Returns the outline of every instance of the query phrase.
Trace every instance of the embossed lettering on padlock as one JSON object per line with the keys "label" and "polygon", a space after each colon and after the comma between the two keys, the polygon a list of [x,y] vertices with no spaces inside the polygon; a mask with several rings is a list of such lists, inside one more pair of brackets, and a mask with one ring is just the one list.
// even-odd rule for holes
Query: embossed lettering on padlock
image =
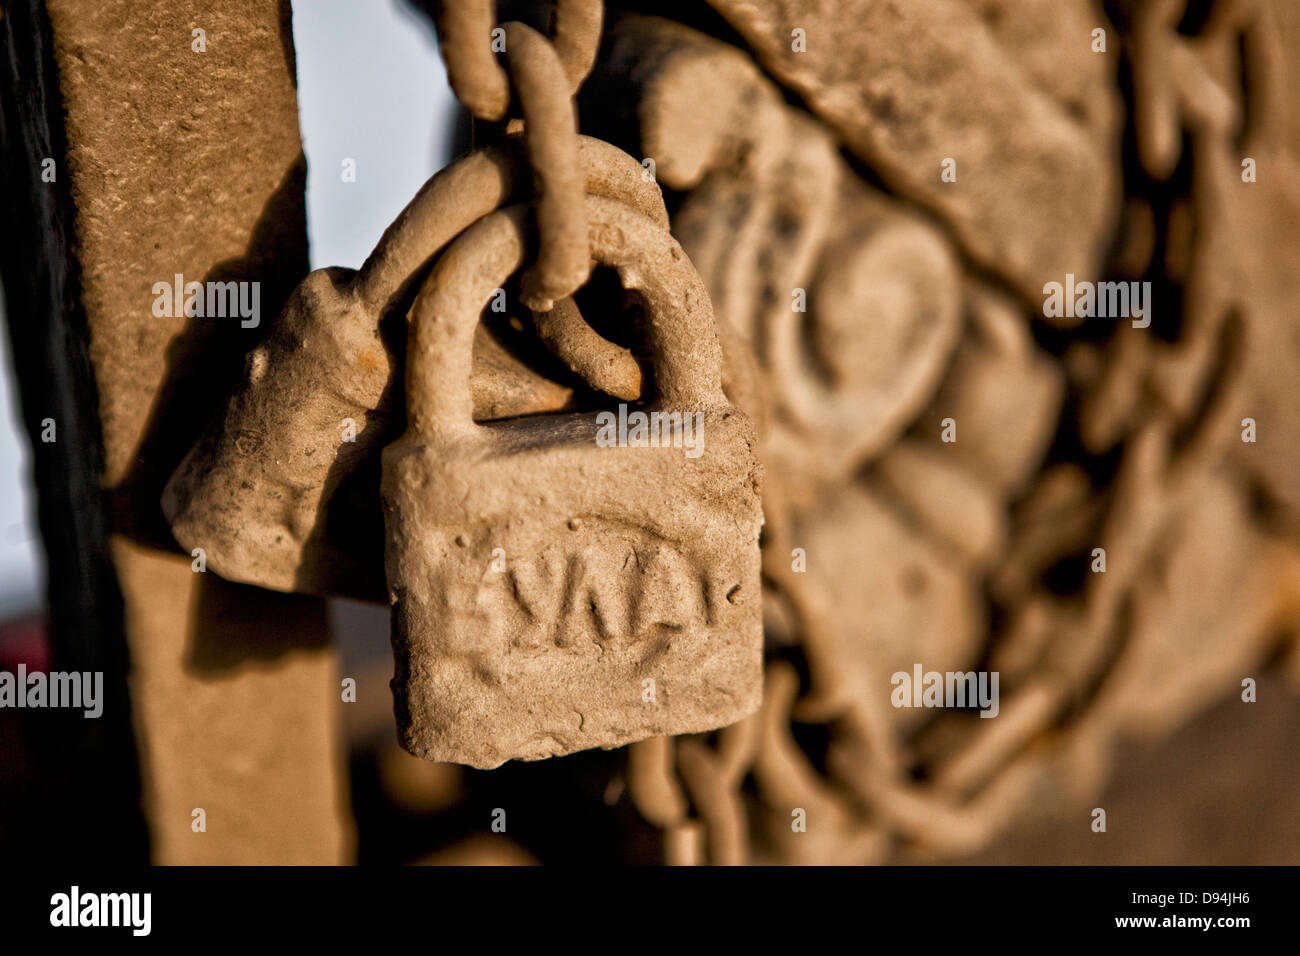
{"label": "embossed lettering on padlock", "polygon": [[395,708],[402,745],[419,756],[489,768],[513,758],[537,759],[594,747],[614,747],[651,736],[705,731],[733,723],[756,710],[761,698],[760,531],[762,520],[754,427],[722,394],[720,347],[706,290],[688,259],[667,231],[618,201],[587,197],[592,258],[613,268],[644,300],[654,365],[654,401],[639,410],[648,416],[694,416],[699,454],[668,440],[600,442],[601,413],[552,414],[479,424],[472,421],[469,373],[474,325],[490,293],[526,262],[525,211],[521,206],[485,217],[447,249],[413,306],[407,353],[408,432],[383,452],[386,565],[393,611]]}

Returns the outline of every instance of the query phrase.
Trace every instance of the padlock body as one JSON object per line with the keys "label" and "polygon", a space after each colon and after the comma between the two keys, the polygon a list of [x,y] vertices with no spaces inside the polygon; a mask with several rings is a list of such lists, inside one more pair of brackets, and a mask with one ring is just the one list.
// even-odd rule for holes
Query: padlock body
{"label": "padlock body", "polygon": [[490,768],[508,759],[538,759],[594,747],[616,747],[645,737],[706,731],[728,725],[756,711],[761,699],[760,531],[762,522],[754,430],[743,414],[725,405],[696,415],[703,448],[693,457],[674,445],[600,447],[596,415],[583,413],[472,426],[461,436],[422,445],[407,436],[385,450],[383,490],[388,539],[386,562],[393,613],[395,707],[402,744],[417,756]]}

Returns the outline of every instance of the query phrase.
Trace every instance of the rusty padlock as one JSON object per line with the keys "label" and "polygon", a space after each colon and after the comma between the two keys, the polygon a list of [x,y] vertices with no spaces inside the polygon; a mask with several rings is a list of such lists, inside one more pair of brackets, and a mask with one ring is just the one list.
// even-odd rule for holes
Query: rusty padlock
{"label": "rusty padlock", "polygon": [[623,203],[589,195],[586,200],[591,257],[617,271],[623,284],[643,299],[653,359],[653,400],[635,411],[558,413],[475,424],[469,378],[476,319],[492,293],[526,262],[528,210],[514,206],[481,219],[450,246],[428,277],[411,311],[407,350],[407,430],[382,456],[387,571],[393,623],[395,709],[402,745],[418,756],[490,769],[509,759],[537,759],[656,736],[706,731],[733,723],[757,710],[761,700],[760,475],[753,425],[726,399],[721,386],[722,356],[708,295],[692,264],[668,231]]}

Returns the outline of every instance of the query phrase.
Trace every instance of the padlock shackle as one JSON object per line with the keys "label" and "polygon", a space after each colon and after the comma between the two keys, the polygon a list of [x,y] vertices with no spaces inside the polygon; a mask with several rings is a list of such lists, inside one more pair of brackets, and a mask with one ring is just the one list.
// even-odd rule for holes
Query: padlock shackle
{"label": "padlock shackle", "polygon": [[[483,217],[448,247],[424,283],[409,314],[406,380],[408,437],[435,440],[470,435],[475,429],[470,379],[474,333],[480,314],[492,297],[524,265],[529,254],[531,218],[528,206],[513,206]],[[656,387],[655,408],[668,411],[702,411],[727,405],[722,389],[722,355],[709,296],[694,266],[668,230],[626,204],[590,194],[585,199],[592,259],[617,271],[625,288],[638,290],[645,302]]]}
{"label": "padlock shackle", "polygon": [[[504,205],[524,198],[532,175],[521,142],[512,142],[475,149],[432,176],[388,227],[353,279],[354,290],[370,310],[382,310],[399,296],[406,283],[470,225]],[[588,194],[615,198],[630,204],[667,228],[668,219],[659,187],[632,156],[603,140],[578,136],[578,158]]]}

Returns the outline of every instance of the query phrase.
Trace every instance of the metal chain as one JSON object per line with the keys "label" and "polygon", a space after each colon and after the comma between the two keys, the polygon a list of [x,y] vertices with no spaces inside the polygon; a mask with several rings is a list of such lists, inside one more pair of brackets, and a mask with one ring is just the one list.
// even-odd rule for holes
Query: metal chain
{"label": "metal chain", "polygon": [[[493,0],[465,0],[442,5],[437,18],[440,47],[453,91],[475,118],[495,124],[508,118],[512,85],[523,117],[522,134],[534,176],[539,247],[538,260],[522,277],[521,300],[532,310],[545,313],[584,284],[590,271],[584,201],[584,179],[578,164],[577,123],[572,98],[594,64],[603,18],[603,5],[597,0],[555,0],[550,38],[515,20],[495,28]],[[507,70],[498,63],[492,47],[499,41],[505,48]]]}

